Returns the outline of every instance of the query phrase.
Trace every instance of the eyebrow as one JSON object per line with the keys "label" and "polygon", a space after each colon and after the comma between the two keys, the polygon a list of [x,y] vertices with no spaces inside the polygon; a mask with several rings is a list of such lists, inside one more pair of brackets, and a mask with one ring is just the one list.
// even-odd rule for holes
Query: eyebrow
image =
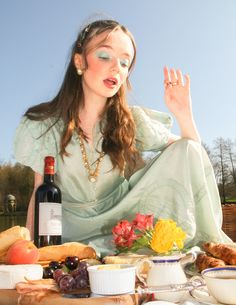
{"label": "eyebrow", "polygon": [[[99,48],[102,47],[104,47],[114,50],[110,45],[103,44],[99,46]],[[132,57],[129,53],[125,52],[121,54],[124,55],[125,55],[129,57],[130,59]]]}

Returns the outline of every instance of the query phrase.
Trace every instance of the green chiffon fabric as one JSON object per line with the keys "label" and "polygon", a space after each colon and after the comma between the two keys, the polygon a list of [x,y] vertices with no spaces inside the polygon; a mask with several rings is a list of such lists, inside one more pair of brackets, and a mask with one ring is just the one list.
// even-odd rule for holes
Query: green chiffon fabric
{"label": "green chiffon fabric", "polygon": [[[72,138],[66,149],[70,155],[62,160],[59,154],[60,150],[60,138],[64,127],[62,121],[58,121],[54,126],[47,131],[54,122],[52,118],[42,121],[32,121],[23,117],[17,129],[14,142],[15,157],[18,162],[31,167],[34,171],[43,175],[44,165],[44,156],[49,155],[56,157],[56,168],[55,181],[62,191],[62,223],[63,241],[78,241],[90,244],[95,247],[98,253],[105,255],[114,251],[111,232],[114,225],[121,219],[132,220],[137,212],[145,214],[154,214],[155,218],[171,218],[187,232],[186,247],[197,245],[203,241],[231,242],[230,238],[221,230],[222,222],[222,213],[220,200],[212,166],[205,151],[199,143],[191,140],[181,139],[168,146],[168,140],[171,134],[172,119],[168,114],[136,106],[132,106],[131,111],[134,118],[137,130],[136,136],[138,149],[142,152],[147,164],[131,176],[128,180],[120,174],[119,170],[112,170],[112,163],[106,154],[100,166],[100,172],[96,184],[88,181],[88,173],[84,167],[77,134],[73,134]],[[102,138],[100,129],[103,124],[97,124],[93,131],[93,145],[85,143],[86,152],[90,163],[93,168],[101,150]]]}

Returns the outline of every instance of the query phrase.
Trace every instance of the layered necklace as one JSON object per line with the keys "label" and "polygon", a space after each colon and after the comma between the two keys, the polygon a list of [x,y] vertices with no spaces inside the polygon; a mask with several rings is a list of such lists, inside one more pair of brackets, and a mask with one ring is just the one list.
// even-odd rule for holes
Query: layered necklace
{"label": "layered necklace", "polygon": [[105,154],[103,151],[101,152],[98,158],[95,162],[96,165],[94,170],[92,170],[88,160],[84,143],[83,138],[81,132],[78,132],[79,142],[80,147],[82,155],[84,166],[88,173],[88,178],[90,182],[95,183],[99,174],[100,165],[102,161]]}

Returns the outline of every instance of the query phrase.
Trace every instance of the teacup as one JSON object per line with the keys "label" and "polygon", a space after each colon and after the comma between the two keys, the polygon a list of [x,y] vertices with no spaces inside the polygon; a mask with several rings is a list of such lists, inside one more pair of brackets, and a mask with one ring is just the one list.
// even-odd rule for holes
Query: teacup
{"label": "teacup", "polygon": [[205,281],[210,295],[212,295],[218,302],[226,304],[236,304],[236,266],[224,266],[226,267],[212,268],[211,268],[203,270],[201,274]]}
{"label": "teacup", "polygon": [[205,281],[209,292],[218,302],[225,304],[236,304],[236,265],[235,267],[231,266],[224,266],[226,267],[212,268],[211,268],[203,270],[201,274]]}

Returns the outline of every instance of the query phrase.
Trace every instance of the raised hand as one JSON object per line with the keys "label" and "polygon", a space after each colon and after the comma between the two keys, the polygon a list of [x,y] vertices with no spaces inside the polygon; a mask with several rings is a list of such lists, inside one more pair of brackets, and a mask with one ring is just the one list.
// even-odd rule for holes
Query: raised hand
{"label": "raised hand", "polygon": [[199,142],[201,141],[192,113],[192,104],[190,92],[190,77],[187,75],[185,75],[185,82],[184,82],[181,70],[170,69],[170,70],[166,67],[164,67],[164,77],[165,93],[164,97],[166,104],[168,108],[173,114],[177,120],[179,124],[181,132],[181,136],[184,138],[187,138],[195,140]]}
{"label": "raised hand", "polygon": [[170,69],[170,70],[166,67],[164,67],[164,87],[165,85],[164,97],[167,107],[171,111],[178,121],[192,117],[192,105],[190,91],[190,77],[187,75],[185,75],[185,83],[183,77],[181,70]]}

